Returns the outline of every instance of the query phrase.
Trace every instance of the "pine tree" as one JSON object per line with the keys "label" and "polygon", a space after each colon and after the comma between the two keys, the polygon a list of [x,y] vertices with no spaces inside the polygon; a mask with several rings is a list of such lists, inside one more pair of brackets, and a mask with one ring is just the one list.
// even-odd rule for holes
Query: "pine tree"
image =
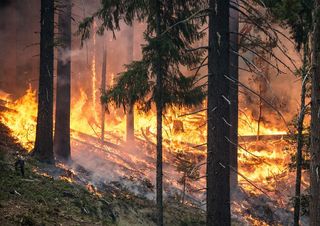
{"label": "pine tree", "polygon": [[71,7],[71,0],[66,0],[63,4],[59,6],[61,10],[59,14],[58,24],[59,36],[58,59],[57,68],[57,77],[56,100],[56,113],[55,122],[54,145],[54,151],[57,157],[63,160],[69,160],[71,156],[70,145],[70,111],[71,99],[70,95],[71,75]]}
{"label": "pine tree", "polygon": [[294,209],[294,225],[298,226],[300,217],[301,201],[301,174],[303,161],[302,154],[302,150],[304,145],[303,134],[304,127],[303,126],[306,109],[305,101],[307,90],[307,84],[309,75],[308,68],[311,60],[309,56],[309,38],[312,32],[312,12],[313,0],[283,0],[279,1],[273,0],[265,0],[264,2],[267,7],[272,13],[275,19],[289,26],[292,38],[295,41],[297,50],[299,51],[303,48],[303,60],[301,68],[297,73],[302,77],[300,111],[298,116],[297,125],[297,150],[295,159],[296,163],[296,182],[295,186]]}
{"label": "pine tree", "polygon": [[227,226],[231,224],[230,201],[230,174],[229,170],[230,154],[230,145],[229,140],[230,128],[230,81],[224,76],[229,75],[229,56],[229,1],[223,0],[209,0],[209,6],[210,10],[209,17],[209,44],[208,67],[208,90],[207,113],[208,122],[207,127],[207,225]]}
{"label": "pine tree", "polygon": [[311,99],[312,103],[311,108],[311,143],[310,154],[311,158],[310,163],[310,188],[311,192],[310,209],[310,226],[316,226],[320,224],[320,136],[320,118],[319,114],[320,104],[320,39],[320,0],[316,0],[313,12],[314,20],[314,26],[312,36],[312,66],[313,64],[312,73],[312,88]]}
{"label": "pine tree", "polygon": [[[237,180],[238,176],[236,172],[235,172],[238,168],[238,83],[230,83],[230,99],[231,103],[230,108],[230,124],[231,122],[230,135],[231,144],[230,151],[230,165],[234,170],[230,170],[230,186],[233,191],[237,186],[238,181]],[[236,81],[239,80],[239,60],[238,58],[239,46],[238,42],[239,38],[238,31],[239,33],[239,13],[237,10],[230,7],[229,30],[230,28],[230,77]],[[234,7],[237,8],[239,3],[238,0],[234,0]]]}
{"label": "pine tree", "polygon": [[[90,33],[90,27],[95,16],[99,17],[103,20],[103,24],[98,31],[102,32],[105,28],[113,30],[119,29],[119,20],[123,18],[126,23],[131,25],[135,15],[138,20],[147,22],[147,28],[145,32],[145,37],[147,44],[143,49],[143,59],[140,63],[140,66],[145,67],[145,71],[148,76],[148,80],[155,78],[156,82],[155,86],[151,91],[151,97],[144,105],[150,108],[152,102],[156,104],[157,118],[157,196],[157,205],[158,225],[163,225],[162,174],[162,118],[163,110],[168,106],[172,104],[177,104],[181,105],[182,102],[187,105],[192,105],[199,102],[198,98],[194,98],[184,92],[186,86],[190,86],[195,81],[195,77],[186,78],[180,70],[181,66],[193,67],[199,63],[203,54],[203,50],[191,51],[191,44],[203,37],[203,34],[198,33],[202,19],[184,20],[200,13],[205,1],[167,1],[153,0],[145,2],[135,1],[122,1],[118,1],[110,2],[104,1],[100,10],[92,17],[85,20],[79,27],[83,39],[89,37]],[[202,89],[194,89],[199,98],[203,98]],[[176,87],[183,88],[171,93]]]}
{"label": "pine tree", "polygon": [[[127,110],[126,117],[126,141],[129,142],[134,142],[134,105],[129,105]],[[132,24],[132,27],[129,27],[128,30],[127,34],[128,46],[127,50],[128,52],[128,64],[132,62],[133,60],[134,42],[134,29]]]}
{"label": "pine tree", "polygon": [[41,0],[41,18],[40,25],[41,23],[40,40],[40,73],[38,95],[38,112],[37,117],[36,136],[34,154],[39,160],[45,162],[52,163],[54,162],[53,149],[53,69],[54,41],[54,1],[50,0]]}

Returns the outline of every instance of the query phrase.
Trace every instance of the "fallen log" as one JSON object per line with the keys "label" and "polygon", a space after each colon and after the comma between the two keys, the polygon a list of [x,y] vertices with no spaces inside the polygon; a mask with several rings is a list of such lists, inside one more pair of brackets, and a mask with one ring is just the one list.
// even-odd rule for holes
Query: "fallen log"
{"label": "fallen log", "polygon": [[267,141],[284,140],[290,138],[291,136],[287,134],[273,134],[271,135],[258,135],[260,136],[255,135],[239,136],[239,142],[246,142],[263,141]]}
{"label": "fallen log", "polygon": [[116,144],[106,141],[102,141],[102,140],[98,138],[81,132],[74,130],[71,129],[71,133],[72,132],[76,133],[79,137],[90,141],[90,140],[95,143],[99,143],[107,146],[114,149],[120,150],[124,150],[125,148],[126,147]]}

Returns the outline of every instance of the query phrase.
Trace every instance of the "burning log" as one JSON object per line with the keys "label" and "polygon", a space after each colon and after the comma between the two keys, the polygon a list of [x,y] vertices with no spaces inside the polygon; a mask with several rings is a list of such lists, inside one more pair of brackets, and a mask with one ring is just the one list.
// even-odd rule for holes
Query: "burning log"
{"label": "burning log", "polygon": [[287,139],[291,136],[287,134],[273,134],[271,135],[261,135],[257,136],[255,135],[243,136],[239,136],[239,142],[253,142],[258,140],[263,141],[263,140],[267,141],[276,140],[282,140]]}
{"label": "burning log", "polygon": [[[90,141],[90,140],[95,143],[100,143],[114,149],[121,150],[125,150],[125,147],[106,141],[102,141],[101,139],[95,137],[78,131],[72,130],[71,131],[76,133],[79,137]],[[73,138],[74,139],[76,140],[77,139]]]}

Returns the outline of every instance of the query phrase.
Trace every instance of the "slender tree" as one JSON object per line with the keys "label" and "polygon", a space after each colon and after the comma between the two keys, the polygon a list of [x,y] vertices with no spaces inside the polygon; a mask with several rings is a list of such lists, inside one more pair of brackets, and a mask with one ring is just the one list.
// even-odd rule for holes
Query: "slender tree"
{"label": "slender tree", "polygon": [[[156,104],[157,118],[157,161],[156,192],[158,225],[163,225],[163,211],[162,160],[162,115],[164,107],[174,104],[182,105],[183,100],[185,105],[191,106],[198,102],[200,97],[202,100],[202,92],[201,88],[193,90],[198,94],[198,98],[191,98],[194,97],[185,93],[186,88],[194,84],[195,80],[195,76],[188,78],[180,71],[181,66],[193,67],[202,61],[203,49],[196,50],[192,50],[192,43],[202,38],[204,34],[199,34],[201,19],[198,15],[206,11],[202,8],[205,1],[169,1],[151,0],[146,2],[136,1],[123,1],[118,0],[113,2],[103,1],[102,8],[92,17],[85,20],[80,26],[80,30],[83,39],[89,37],[90,33],[90,27],[95,16],[100,17],[103,21],[100,31],[106,27],[112,30],[119,28],[119,21],[122,17],[127,24],[131,25],[135,15],[139,20],[147,22],[147,27],[145,33],[146,44],[143,49],[143,58],[141,62],[130,66],[135,70],[137,65],[144,70],[143,75],[147,74],[149,80],[156,80],[156,85],[151,89],[151,94],[145,104],[145,108],[150,108],[152,102]],[[137,73],[128,72],[127,76],[123,77],[122,81],[126,81],[130,76],[137,76]],[[120,92],[122,90],[116,89]]]}
{"label": "slender tree", "polygon": [[[128,108],[126,114],[126,141],[129,142],[133,142],[134,140],[134,104],[131,104]],[[127,38],[128,48],[127,46],[128,56],[128,64],[132,62],[133,60],[134,42],[134,31],[133,24],[131,28],[130,26],[128,29]]]}
{"label": "slender tree", "polygon": [[[103,49],[103,59],[102,64],[101,81],[101,92],[102,94],[106,92],[106,85],[107,67],[107,51],[106,40],[104,40]],[[105,104],[103,103],[101,103],[101,140],[104,141],[105,127]]]}
{"label": "slender tree", "polygon": [[294,209],[293,225],[297,226],[299,225],[301,204],[301,180],[303,160],[303,149],[304,145],[303,133],[304,127],[303,125],[307,107],[305,103],[305,99],[307,95],[307,85],[309,73],[308,70],[311,59],[310,60],[309,47],[309,39],[312,32],[312,12],[313,0],[280,0],[282,1],[274,0],[264,1],[266,8],[269,8],[275,18],[289,26],[292,38],[295,42],[298,51],[303,50],[303,59],[301,68],[298,72],[302,79],[301,90],[301,97],[300,110],[297,122],[297,137],[296,166],[296,182],[295,186]]}
{"label": "slender tree", "polygon": [[[157,159],[156,166],[156,193],[157,215],[158,215],[157,222],[158,226],[163,226],[163,182],[162,145],[162,125],[163,103],[163,74],[162,70],[163,68],[162,63],[163,65],[161,53],[162,51],[160,46],[156,50],[156,60],[155,64],[156,82],[156,88],[155,92],[156,96],[155,102],[156,100],[157,130],[157,154],[156,161]],[[159,40],[161,37],[162,30],[161,25],[161,9],[160,0],[156,0],[155,9],[156,34],[156,38]]]}
{"label": "slender tree", "polygon": [[[230,133],[230,141],[231,139],[230,146],[231,144],[230,151],[230,165],[234,170],[230,170],[230,186],[233,191],[237,186],[237,180],[238,176],[236,172],[235,172],[238,168],[238,84],[230,82],[230,99],[231,103],[230,108],[230,120],[231,124]],[[230,7],[229,30],[230,28],[230,77],[236,80],[239,80],[239,61],[238,57],[239,47],[239,34],[238,36],[239,28],[239,12],[235,9]],[[234,7],[238,9],[238,0],[234,0]]]}
{"label": "slender tree", "polygon": [[310,226],[316,226],[320,224],[320,116],[319,112],[320,106],[320,39],[320,0],[315,0],[313,15],[314,19],[314,25],[312,37],[312,90],[311,99],[312,103],[311,108],[311,140],[310,157],[311,155],[310,164],[310,188],[311,192],[310,207]]}
{"label": "slender tree", "polygon": [[229,1],[223,0],[209,0],[209,6],[210,10],[209,17],[209,44],[208,67],[208,90],[207,113],[208,122],[207,131],[207,226],[226,226],[231,225],[230,202],[230,174],[229,170],[230,154],[230,141],[229,137],[231,124],[230,123],[230,84],[228,80],[225,76],[229,74],[230,63],[229,58]]}
{"label": "slender tree", "polygon": [[66,0],[59,6],[61,10],[59,14],[58,25],[60,46],[58,48],[57,78],[56,97],[56,115],[55,122],[54,145],[54,151],[57,157],[63,160],[69,160],[71,156],[70,147],[70,107],[71,101],[70,97],[71,75],[71,12],[72,8],[71,4],[71,0]]}
{"label": "slender tree", "polygon": [[40,23],[41,27],[40,36],[40,73],[38,95],[38,110],[37,117],[36,136],[34,154],[39,160],[45,162],[52,163],[54,162],[53,147],[53,87],[54,47],[54,1],[50,0],[41,0],[41,18]]}

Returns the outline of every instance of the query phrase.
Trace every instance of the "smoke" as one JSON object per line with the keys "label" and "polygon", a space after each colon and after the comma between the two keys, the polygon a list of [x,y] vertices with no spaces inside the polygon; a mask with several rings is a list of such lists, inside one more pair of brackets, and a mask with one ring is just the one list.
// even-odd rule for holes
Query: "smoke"
{"label": "smoke", "polygon": [[[287,127],[275,109],[277,109],[283,115],[287,123],[291,121],[297,112],[299,105],[301,83],[297,76],[294,74],[295,68],[299,68],[301,64],[301,58],[300,53],[296,51],[295,46],[284,37],[280,37],[280,42],[279,44],[285,52],[285,54],[278,48],[274,48],[272,51],[274,55],[282,61],[282,63],[278,61],[267,53],[265,57],[270,60],[271,64],[279,68],[283,73],[278,73],[277,69],[262,60],[257,56],[249,52],[245,53],[244,56],[252,61],[256,64],[260,60],[259,68],[263,71],[258,75],[244,71],[240,71],[240,81],[254,91],[262,96],[264,100],[260,99],[259,95],[254,94],[246,88],[240,87],[240,94],[239,98],[241,111],[249,112],[254,119],[258,120],[261,111],[262,115],[261,120],[267,127],[272,127],[282,129]],[[289,31],[275,25],[279,30],[286,35],[289,36]],[[240,68],[246,68],[244,61],[240,59]],[[268,103],[264,102],[265,99]],[[262,105],[260,110],[260,104]]]}
{"label": "smoke", "polygon": [[38,76],[39,58],[36,56],[39,55],[39,35],[35,32],[39,32],[40,4],[40,0],[20,0],[22,1],[13,0],[11,1],[1,1],[0,10],[0,40],[1,46],[0,61],[2,62],[0,66],[0,88],[10,93],[15,97],[21,96],[28,87],[28,83],[32,80],[37,80]]}

